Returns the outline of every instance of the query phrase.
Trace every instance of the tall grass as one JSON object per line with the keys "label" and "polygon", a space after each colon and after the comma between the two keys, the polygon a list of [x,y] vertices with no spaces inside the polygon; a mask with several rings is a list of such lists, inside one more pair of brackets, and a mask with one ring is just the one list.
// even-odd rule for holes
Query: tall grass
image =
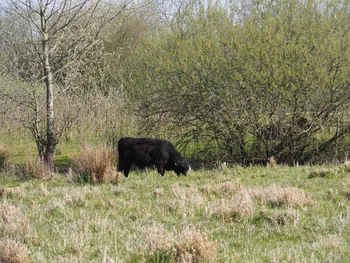
{"label": "tall grass", "polygon": [[81,181],[83,182],[94,183],[115,182],[117,179],[117,174],[115,166],[117,158],[117,155],[115,150],[109,148],[101,147],[84,146],[81,151],[79,157],[73,160],[72,174],[71,174],[73,181]]}
{"label": "tall grass", "polygon": [[37,157],[35,158],[31,157],[27,157],[25,165],[20,168],[22,169],[20,169],[23,176],[28,179],[33,179],[33,178],[41,180],[47,178],[47,175],[44,163]]}

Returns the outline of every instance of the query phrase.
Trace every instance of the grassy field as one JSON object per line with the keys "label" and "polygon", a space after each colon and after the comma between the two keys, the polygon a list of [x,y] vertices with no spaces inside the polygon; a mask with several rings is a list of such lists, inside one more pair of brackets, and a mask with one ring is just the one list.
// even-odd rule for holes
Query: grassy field
{"label": "grassy field", "polygon": [[[24,181],[10,173],[0,173],[0,255],[5,262],[25,262],[26,254],[31,262],[350,262],[350,174],[341,167],[292,167],[278,166],[273,168],[259,167],[242,168],[238,167],[228,168],[224,166],[217,170],[197,171],[190,171],[187,177],[179,177],[169,172],[162,178],[154,171],[135,171],[120,184],[104,184],[96,185],[71,183],[64,174],[56,174],[52,180],[34,180]],[[6,261],[11,255],[18,261]],[[23,259],[18,259],[23,253]]]}

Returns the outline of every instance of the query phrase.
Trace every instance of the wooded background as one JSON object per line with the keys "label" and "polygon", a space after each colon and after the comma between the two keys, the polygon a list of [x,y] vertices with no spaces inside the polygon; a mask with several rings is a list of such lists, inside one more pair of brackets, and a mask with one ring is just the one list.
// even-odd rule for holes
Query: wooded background
{"label": "wooded background", "polygon": [[122,136],[149,136],[170,139],[189,159],[206,163],[225,161],[241,164],[262,164],[272,155],[279,163],[294,164],[330,162],[342,160],[350,147],[350,0],[299,1],[295,0],[281,1],[253,0],[223,1],[217,2],[194,0],[134,1],[60,0],[9,0],[0,7],[0,133],[2,137],[14,134],[19,137],[29,133],[36,143],[39,157],[52,171],[56,145],[71,140],[89,141],[93,139],[112,144]]}

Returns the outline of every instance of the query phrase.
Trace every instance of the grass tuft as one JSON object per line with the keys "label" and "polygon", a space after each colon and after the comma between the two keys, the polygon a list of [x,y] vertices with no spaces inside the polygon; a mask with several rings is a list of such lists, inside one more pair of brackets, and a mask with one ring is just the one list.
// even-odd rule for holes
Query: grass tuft
{"label": "grass tuft", "polygon": [[11,204],[7,204],[3,203],[5,204],[0,204],[0,222],[4,223],[2,224],[7,224],[19,218],[20,214],[20,212],[16,206]]}
{"label": "grass tuft", "polygon": [[272,155],[268,160],[267,168],[272,169],[276,168],[277,166],[277,162],[276,160]]}
{"label": "grass tuft", "polygon": [[72,176],[73,181],[78,181],[92,183],[98,183],[113,182],[120,181],[118,178],[115,166],[117,155],[115,151],[111,149],[103,147],[97,147],[85,146],[82,150],[79,157],[73,161]]}
{"label": "grass tuft", "polygon": [[242,221],[253,214],[255,210],[255,206],[253,201],[249,193],[246,189],[242,188],[239,192],[236,193],[233,197],[229,199],[227,198],[223,198],[217,202],[213,202],[211,206],[211,212],[213,216],[221,218],[226,222],[236,221],[238,222]]}
{"label": "grass tuft", "polygon": [[250,193],[255,200],[259,203],[266,203],[273,207],[288,206],[293,207],[306,205],[311,204],[311,200],[309,196],[301,189],[293,187],[286,187],[284,188],[280,186],[274,184],[264,188],[260,188],[250,189]]}
{"label": "grass tuft", "polygon": [[28,179],[37,179],[41,180],[47,178],[46,173],[46,171],[44,163],[38,158],[36,158],[28,157],[26,161],[25,165],[20,166],[18,172],[21,175],[25,178]]}
{"label": "grass tuft", "polygon": [[5,263],[25,263],[29,262],[28,255],[28,251],[27,247],[23,244],[10,239],[0,239],[0,262]]}
{"label": "grass tuft", "polygon": [[201,191],[209,195],[213,195],[216,197],[223,197],[230,198],[234,196],[238,193],[244,190],[244,186],[241,184],[228,181],[223,183],[212,185],[208,185],[201,187]]}
{"label": "grass tuft", "polygon": [[8,236],[15,237],[19,239],[23,239],[24,236],[27,231],[28,223],[26,218],[21,212],[15,205],[3,203],[4,204],[0,204],[0,237],[3,236]]}
{"label": "grass tuft", "polygon": [[209,240],[206,234],[192,229],[188,227],[182,232],[178,238],[178,240],[175,245],[175,261],[184,263],[201,262],[210,262],[214,260],[216,256],[216,243]]}
{"label": "grass tuft", "polygon": [[171,251],[171,249],[174,237],[173,236],[163,225],[154,223],[152,226],[147,229],[146,234],[146,242],[148,246],[148,250],[150,251],[151,255],[156,255],[163,254],[168,255]]}
{"label": "grass tuft", "polygon": [[175,234],[168,231],[163,225],[157,224],[153,224],[146,232],[146,237],[147,249],[149,254],[147,257],[147,262],[179,262],[183,263],[206,262],[213,262],[216,256],[217,245],[216,242],[210,241],[205,233],[195,230],[190,227],[185,228],[181,233]]}
{"label": "grass tuft", "polygon": [[153,196],[158,197],[156,198],[163,196],[164,194],[164,189],[162,188],[156,188],[153,193]]}

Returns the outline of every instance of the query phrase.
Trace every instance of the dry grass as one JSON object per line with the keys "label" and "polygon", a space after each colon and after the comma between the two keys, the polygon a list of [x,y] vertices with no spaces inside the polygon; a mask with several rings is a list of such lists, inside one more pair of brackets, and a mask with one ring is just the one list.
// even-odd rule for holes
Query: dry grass
{"label": "dry grass", "polygon": [[344,162],[344,166],[346,171],[350,172],[350,160],[348,160]]}
{"label": "dry grass", "polygon": [[156,188],[154,192],[153,193],[154,196],[158,198],[159,197],[163,196],[164,194],[164,189],[162,188]]}
{"label": "dry grass", "polygon": [[258,203],[262,204],[267,203],[273,207],[280,206],[286,206],[293,207],[306,205],[311,204],[311,200],[309,196],[301,189],[293,187],[282,187],[274,184],[264,188],[256,188],[250,190],[250,194]]}
{"label": "dry grass", "polygon": [[153,224],[145,233],[146,237],[147,251],[145,252],[150,254],[150,258],[154,257],[159,259],[160,257],[167,262],[179,262],[183,263],[202,262],[213,262],[216,256],[217,246],[216,242],[210,241],[207,235],[190,227],[185,228],[181,233],[173,233],[168,231],[163,225],[157,224]]}
{"label": "dry grass", "polygon": [[20,214],[20,212],[16,206],[11,204],[0,204],[0,222],[4,223],[5,224],[9,223],[18,218]]}
{"label": "dry grass", "polygon": [[176,250],[175,257],[177,262],[185,263],[200,262],[209,262],[214,260],[216,256],[216,243],[209,240],[206,234],[192,229],[188,227],[182,232],[178,238],[178,240],[175,245],[175,252]]}
{"label": "dry grass", "polygon": [[46,173],[46,171],[44,163],[38,158],[36,158],[28,157],[24,166],[21,166],[18,172],[23,176],[26,178],[31,179],[43,179],[47,178]]}
{"label": "dry grass", "polygon": [[346,152],[344,160],[344,166],[346,171],[350,172],[350,159],[349,154],[350,153]]}
{"label": "dry grass", "polygon": [[22,195],[22,191],[20,187],[14,187],[10,188],[6,187],[0,187],[0,198],[12,198],[16,196],[20,196]]}
{"label": "dry grass", "polygon": [[154,223],[154,224],[147,229],[145,234],[146,236],[145,238],[148,249],[150,251],[151,255],[155,255],[159,253],[163,253],[167,254],[171,252],[171,249],[174,237],[173,236],[163,225]]}
{"label": "dry grass", "polygon": [[230,198],[243,191],[244,187],[242,184],[231,182],[227,181],[229,182],[226,182],[214,185],[208,185],[201,187],[201,191],[207,194],[208,195],[214,195],[214,197],[223,197]]}
{"label": "dry grass", "polygon": [[172,190],[175,197],[173,202],[180,208],[181,212],[190,212],[190,208],[200,208],[205,210],[209,215],[223,220],[223,222],[233,222],[231,221],[241,222],[254,215],[258,206],[283,207],[288,208],[271,216],[273,217],[268,220],[275,224],[282,225],[298,222],[298,216],[294,209],[288,209],[311,204],[311,199],[303,190],[293,187],[282,187],[274,184],[267,187],[258,187],[248,188],[241,184],[227,181],[219,184],[211,184],[200,187],[198,192],[197,188],[189,187],[180,187],[178,183],[172,184]]}
{"label": "dry grass", "polygon": [[0,242],[0,262],[5,263],[25,263],[29,262],[28,255],[28,251],[27,247],[23,244],[10,239],[1,239]]}
{"label": "dry grass", "polygon": [[268,161],[267,168],[268,168],[272,169],[277,167],[277,162],[276,160],[273,156],[269,158]]}
{"label": "dry grass", "polygon": [[186,205],[186,204],[190,204],[193,207],[197,207],[202,206],[205,202],[204,198],[202,196],[199,192],[197,188],[191,187],[182,187],[178,184],[180,183],[171,184],[172,192],[175,198],[172,200],[181,206],[182,207]]}
{"label": "dry grass", "polygon": [[339,249],[344,243],[342,239],[339,235],[329,234],[331,235],[325,236],[320,236],[317,241],[318,242],[313,243],[313,247],[315,247],[315,249],[324,249],[334,251]]}
{"label": "dry grass", "polygon": [[270,210],[263,208],[255,218],[256,221],[263,220],[261,221],[267,222],[274,226],[281,226],[292,225],[296,226],[300,220],[300,214],[297,209],[291,208],[284,209]]}
{"label": "dry grass", "polygon": [[350,178],[347,178],[345,182],[344,183],[344,189],[345,195],[350,201]]}
{"label": "dry grass", "polygon": [[236,221],[240,222],[241,221],[254,214],[255,210],[255,205],[249,193],[246,189],[243,188],[238,192],[230,199],[224,198],[211,204],[211,213],[213,216],[222,218],[225,222]]}
{"label": "dry grass", "polygon": [[112,149],[107,148],[103,147],[95,147],[85,146],[82,150],[79,157],[73,161],[72,176],[74,181],[82,181],[92,183],[115,182],[121,180],[117,180],[117,174],[115,164],[117,157],[116,152]]}
{"label": "dry grass", "polygon": [[3,235],[8,236],[15,237],[22,240],[27,230],[28,224],[26,223],[28,223],[26,218],[22,213],[15,205],[3,203],[4,204],[0,204],[0,234]]}

